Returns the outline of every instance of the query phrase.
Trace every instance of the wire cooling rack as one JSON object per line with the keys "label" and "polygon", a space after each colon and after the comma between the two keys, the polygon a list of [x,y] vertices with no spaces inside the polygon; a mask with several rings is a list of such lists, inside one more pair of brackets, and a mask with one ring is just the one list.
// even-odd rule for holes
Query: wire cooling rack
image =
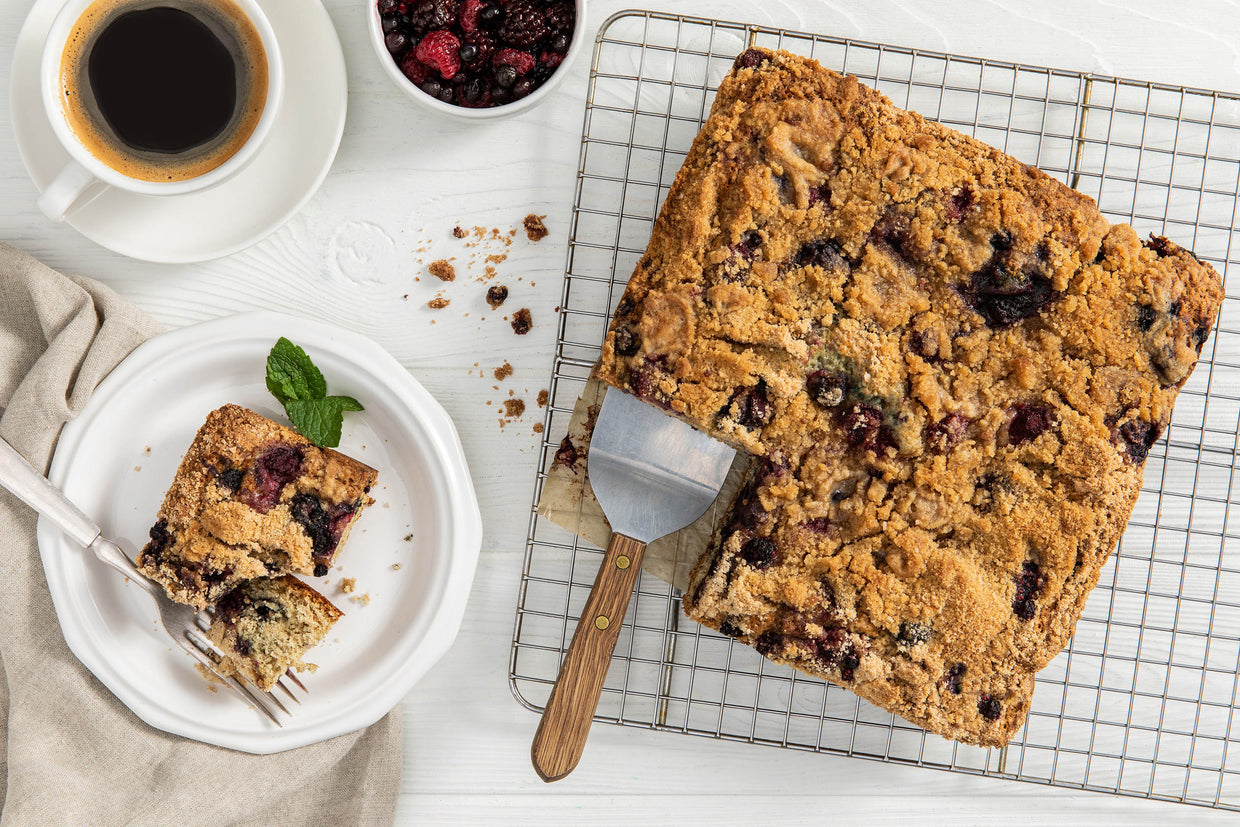
{"label": "wire cooling rack", "polygon": [[[1240,96],[652,12],[623,12],[606,21],[597,38],[585,115],[575,204],[541,468],[548,468],[599,351],[609,318],[649,237],[659,207],[735,55],[752,44],[798,51],[881,90],[895,102],[990,143],[1093,197],[1110,219],[1173,238],[1216,266],[1229,286],[1220,321],[1176,406],[1171,424],[1146,461],[1143,490],[1124,537],[1102,574],[1068,647],[1039,674],[1027,723],[1005,749],[985,749],[954,744],[916,728],[837,687],[768,661],[749,648],[684,618],[676,589],[645,573],[638,581],[597,712],[600,721],[1240,811],[1240,468],[1237,433],[1240,428],[1240,255]],[[510,666],[511,689],[533,711],[545,704],[603,553],[534,513],[531,517]],[[535,503],[547,477],[538,474]]]}

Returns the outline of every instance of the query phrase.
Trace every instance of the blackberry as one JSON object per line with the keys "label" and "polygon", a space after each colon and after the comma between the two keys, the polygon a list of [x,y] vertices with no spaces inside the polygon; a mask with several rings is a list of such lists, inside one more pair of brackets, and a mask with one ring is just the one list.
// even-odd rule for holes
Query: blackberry
{"label": "blackberry", "polygon": [[460,0],[433,0],[433,8],[430,20],[430,28],[445,28],[453,24],[457,19],[460,8]]}
{"label": "blackberry", "polygon": [[[463,35],[459,52],[463,68],[468,71],[480,73],[490,64],[495,48],[495,44],[492,38],[481,31],[477,31]],[[468,57],[466,52],[470,49],[474,50],[472,56]]]}
{"label": "blackberry", "polygon": [[760,537],[754,537],[743,546],[740,553],[743,560],[753,568],[761,570],[768,568],[775,562],[777,548],[775,544],[768,539]]}
{"label": "blackberry", "polygon": [[[560,2],[550,6],[545,10],[544,17],[547,27],[553,34],[571,34],[576,22],[576,12],[573,2]],[[556,49],[556,51],[563,51],[563,49]]]}
{"label": "blackberry", "polygon": [[505,17],[498,30],[500,37],[509,44],[517,48],[527,49],[532,47],[548,35],[548,30],[543,11],[530,0],[513,0],[507,5]]}
{"label": "blackberry", "polygon": [[420,37],[432,29],[436,11],[434,0],[422,0],[414,4],[408,4],[407,17],[409,28],[415,36]]}

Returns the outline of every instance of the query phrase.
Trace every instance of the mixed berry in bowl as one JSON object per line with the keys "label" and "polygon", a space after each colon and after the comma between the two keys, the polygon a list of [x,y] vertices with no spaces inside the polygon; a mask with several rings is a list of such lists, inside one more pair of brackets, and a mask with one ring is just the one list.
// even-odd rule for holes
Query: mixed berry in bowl
{"label": "mixed berry in bowl", "polygon": [[383,45],[399,73],[426,98],[466,109],[491,109],[524,100],[546,84],[566,58],[574,42],[578,15],[577,3],[572,0],[375,0]]}

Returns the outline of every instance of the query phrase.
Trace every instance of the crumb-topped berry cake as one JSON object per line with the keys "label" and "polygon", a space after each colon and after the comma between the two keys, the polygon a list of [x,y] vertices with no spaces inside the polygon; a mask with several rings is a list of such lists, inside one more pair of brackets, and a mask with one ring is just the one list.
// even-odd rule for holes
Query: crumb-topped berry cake
{"label": "crumb-topped berry cake", "polygon": [[182,461],[136,564],[144,574],[163,585],[173,599],[205,609],[245,580],[289,573],[325,576],[359,513],[373,501],[368,495],[378,473],[371,467],[331,449],[317,447],[295,431],[239,406],[229,404],[209,414]]}
{"label": "crumb-topped berry cake", "polygon": [[278,577],[247,580],[222,597],[215,606],[207,636],[224,655],[217,668],[222,675],[240,674],[262,690],[270,690],[289,669],[313,671],[316,667],[303,661],[305,653],[320,642],[343,613],[316,590],[290,574]]}
{"label": "crumb-topped berry cake", "polygon": [[1171,241],[1107,223],[1091,199],[993,148],[893,105],[884,96],[801,56],[752,48],[739,57],[673,185],[607,336],[597,376],[760,458],[694,575],[684,601],[689,617],[754,646],[767,657],[833,681],[935,733],[975,744],[1001,745],[1019,729],[1029,706],[1035,675],[1064,645],[1137,499],[1145,457],[1167,424],[1175,397],[1195,365],[1223,300],[1221,281],[1214,269]]}

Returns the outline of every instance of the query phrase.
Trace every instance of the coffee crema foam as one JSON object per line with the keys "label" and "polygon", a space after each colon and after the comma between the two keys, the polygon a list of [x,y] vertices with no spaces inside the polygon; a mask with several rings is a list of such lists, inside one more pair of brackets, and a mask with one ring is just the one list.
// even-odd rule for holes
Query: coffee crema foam
{"label": "coffee crema foam", "polygon": [[[60,88],[63,113],[71,130],[88,151],[100,161],[129,178],[154,182],[175,182],[200,177],[225,163],[250,139],[263,113],[268,91],[268,59],[257,29],[242,9],[230,0],[96,0],[79,16],[65,44],[60,65]],[[172,8],[191,14],[210,29],[230,53],[236,69],[236,101],[231,119],[216,137],[184,151],[167,153],[139,149],[125,143],[103,117],[93,95],[88,70],[91,51],[99,36],[122,14],[156,8]]]}

